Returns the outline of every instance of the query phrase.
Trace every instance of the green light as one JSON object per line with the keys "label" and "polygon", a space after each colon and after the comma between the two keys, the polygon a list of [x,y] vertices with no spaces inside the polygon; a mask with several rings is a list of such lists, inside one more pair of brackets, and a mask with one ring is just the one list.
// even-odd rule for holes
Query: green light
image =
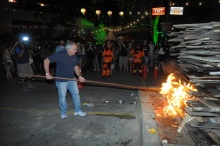
{"label": "green light", "polygon": [[97,32],[94,37],[97,41],[101,42],[105,40],[106,37],[106,33],[103,28],[104,28],[104,24],[100,24],[98,29],[100,30],[98,31]]}
{"label": "green light", "polygon": [[155,44],[158,40],[158,33],[159,35],[158,30],[159,16],[157,16],[154,21],[153,26],[153,31],[154,29],[153,36],[153,40]]}
{"label": "green light", "polygon": [[104,24],[101,23],[97,29],[94,24],[92,22],[88,21],[85,19],[81,19],[81,24],[82,28],[88,28],[92,30],[93,31],[91,31],[94,36],[94,37],[97,41],[102,42],[105,40],[106,34],[105,30],[102,28],[104,28]]}
{"label": "green light", "polygon": [[84,27],[94,27],[94,24],[93,23],[88,21],[85,19],[81,19],[81,26]]}

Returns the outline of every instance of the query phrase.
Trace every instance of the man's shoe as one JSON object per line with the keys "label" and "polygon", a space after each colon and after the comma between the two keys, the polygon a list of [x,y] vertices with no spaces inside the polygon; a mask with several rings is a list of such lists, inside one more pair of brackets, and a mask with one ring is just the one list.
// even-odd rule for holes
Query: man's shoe
{"label": "man's shoe", "polygon": [[61,114],[61,119],[67,118],[67,114]]}
{"label": "man's shoe", "polygon": [[87,114],[85,112],[79,111],[78,112],[74,112],[74,115],[85,116]]}

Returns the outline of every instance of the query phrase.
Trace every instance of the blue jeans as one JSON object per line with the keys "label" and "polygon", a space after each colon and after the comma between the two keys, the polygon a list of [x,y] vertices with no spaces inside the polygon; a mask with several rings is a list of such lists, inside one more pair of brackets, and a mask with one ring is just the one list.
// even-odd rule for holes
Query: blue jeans
{"label": "blue jeans", "polygon": [[80,99],[79,92],[78,88],[77,83],[76,81],[68,81],[64,82],[56,82],[56,86],[58,90],[59,100],[59,104],[61,112],[61,114],[66,114],[68,106],[67,107],[66,97],[67,91],[68,89],[71,95],[73,104],[75,108],[75,110],[73,111],[77,112],[81,110],[81,104]]}

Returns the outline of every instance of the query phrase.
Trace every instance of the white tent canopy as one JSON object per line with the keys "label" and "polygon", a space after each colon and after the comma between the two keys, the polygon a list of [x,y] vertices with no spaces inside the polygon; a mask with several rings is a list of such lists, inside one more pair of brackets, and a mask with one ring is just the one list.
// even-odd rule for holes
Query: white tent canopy
{"label": "white tent canopy", "polygon": [[105,40],[108,40],[117,41],[117,39],[113,32],[110,31],[106,37]]}

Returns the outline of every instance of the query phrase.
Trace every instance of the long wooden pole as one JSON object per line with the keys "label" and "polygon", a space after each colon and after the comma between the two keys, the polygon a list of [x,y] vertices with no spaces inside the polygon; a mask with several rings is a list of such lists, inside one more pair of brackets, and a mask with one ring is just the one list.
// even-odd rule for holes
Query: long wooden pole
{"label": "long wooden pole", "polygon": [[[159,92],[159,89],[158,88],[150,87],[150,88],[138,86],[132,86],[121,84],[114,83],[104,82],[90,80],[86,80],[85,82],[98,84],[106,85],[110,85],[111,86],[124,88],[131,89],[143,90],[146,91]],[[38,75],[21,74],[20,74],[19,75],[19,76],[34,77],[41,78],[45,78],[46,80],[46,76]],[[53,77],[53,79],[57,79],[68,80],[76,81],[80,81],[79,79],[69,78],[57,77]]]}

